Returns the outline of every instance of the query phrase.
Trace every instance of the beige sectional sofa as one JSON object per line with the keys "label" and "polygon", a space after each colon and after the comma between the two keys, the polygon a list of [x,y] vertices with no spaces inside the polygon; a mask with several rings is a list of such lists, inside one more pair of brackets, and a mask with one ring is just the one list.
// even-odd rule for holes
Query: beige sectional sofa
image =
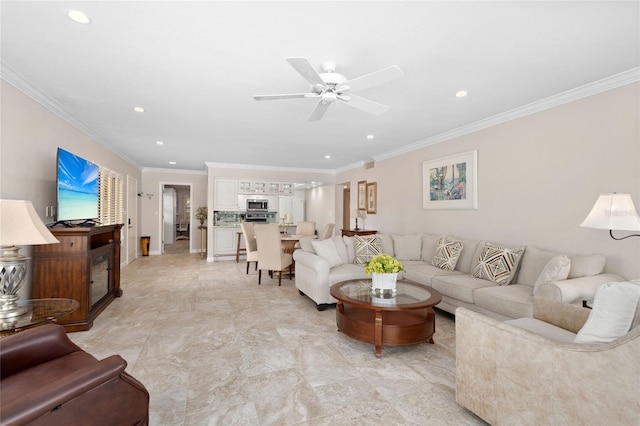
{"label": "beige sectional sofa", "polygon": [[[566,279],[544,282],[538,282],[547,271],[550,261],[564,255],[530,246],[519,248],[524,249],[510,285],[500,285],[490,280],[473,276],[488,242],[448,237],[454,241],[458,241],[463,245],[454,270],[445,270],[433,265],[433,259],[441,236],[428,234],[390,235],[377,234],[380,250],[399,259],[404,265],[403,277],[434,288],[442,294],[442,302],[436,307],[452,313],[460,306],[500,320],[533,316],[533,295],[541,296],[573,304],[581,304],[583,300],[591,301],[598,286],[606,282],[625,281],[621,276],[603,272],[606,260],[602,254],[566,255],[571,263]],[[295,283],[299,291],[312,299],[320,310],[336,302],[329,293],[330,286],[343,280],[368,278],[361,263],[355,263],[357,255],[356,237],[336,237],[332,239],[339,261],[333,253],[326,254],[327,242],[301,241],[302,249],[295,251],[293,255],[296,267]],[[318,256],[312,244],[323,247]]]}

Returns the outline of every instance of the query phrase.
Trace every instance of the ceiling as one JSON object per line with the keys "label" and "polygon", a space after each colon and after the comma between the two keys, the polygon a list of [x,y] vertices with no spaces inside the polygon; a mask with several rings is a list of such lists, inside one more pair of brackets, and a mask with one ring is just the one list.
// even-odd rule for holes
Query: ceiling
{"label": "ceiling", "polygon": [[[359,1],[278,2],[166,1],[1,1],[1,75],[101,143],[142,168],[205,170],[205,162],[284,167],[334,171],[433,141],[440,136],[576,88],[621,73],[640,73],[640,10],[638,1],[549,2]],[[307,92],[310,86],[284,59],[293,56],[306,57],[318,70],[325,60],[337,61],[337,71],[349,79],[393,65],[401,67],[405,78],[356,93],[391,108],[380,117],[334,102],[320,122],[306,121],[318,100],[300,99],[256,102],[252,95]],[[85,25],[71,21],[66,14],[71,9],[84,12],[93,22]],[[458,90],[467,90],[468,97],[456,98]],[[146,109],[141,114],[133,111],[137,105]]]}

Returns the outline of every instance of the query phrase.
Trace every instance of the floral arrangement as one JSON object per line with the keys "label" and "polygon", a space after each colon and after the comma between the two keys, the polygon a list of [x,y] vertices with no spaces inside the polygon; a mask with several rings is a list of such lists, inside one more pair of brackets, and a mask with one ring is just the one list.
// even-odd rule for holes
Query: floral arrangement
{"label": "floral arrangement", "polygon": [[201,206],[196,210],[195,215],[195,217],[201,221],[203,221],[207,219],[208,215],[208,210],[206,206]]}
{"label": "floral arrangement", "polygon": [[369,274],[374,273],[397,273],[403,270],[403,267],[400,261],[391,256],[387,254],[379,254],[374,257],[368,261],[365,265],[365,273],[369,275]]}

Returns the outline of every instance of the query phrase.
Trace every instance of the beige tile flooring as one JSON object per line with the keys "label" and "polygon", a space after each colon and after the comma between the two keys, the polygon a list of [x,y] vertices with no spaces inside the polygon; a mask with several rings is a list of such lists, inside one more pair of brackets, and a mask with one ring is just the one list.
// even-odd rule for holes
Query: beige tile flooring
{"label": "beige tile flooring", "polygon": [[374,424],[399,425],[484,424],[479,418],[455,403],[455,345],[454,322],[450,315],[438,312],[435,344],[383,348],[381,359],[374,357],[373,346],[346,337],[336,330],[334,308],[319,312],[308,298],[300,296],[293,282],[285,278],[281,287],[265,275],[261,286],[257,286],[257,273],[252,270],[245,276],[245,262],[207,262],[193,254],[170,254],[140,258],[121,270],[121,282],[124,295],[112,303],[95,321],[91,331],[70,333],[72,340],[99,359],[117,353],[127,360],[129,372],[146,386],[150,393],[150,425],[370,425]]}

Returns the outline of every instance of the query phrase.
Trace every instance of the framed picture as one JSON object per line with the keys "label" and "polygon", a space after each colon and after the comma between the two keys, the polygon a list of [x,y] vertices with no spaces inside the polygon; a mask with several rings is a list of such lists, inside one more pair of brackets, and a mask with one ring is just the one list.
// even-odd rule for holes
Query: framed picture
{"label": "framed picture", "polygon": [[366,200],[366,212],[372,214],[376,214],[377,208],[377,185],[376,181],[371,183],[367,183],[366,186],[367,199]]}
{"label": "framed picture", "polygon": [[358,209],[361,210],[366,210],[367,206],[366,200],[367,198],[367,182],[365,181],[359,181],[358,184],[357,197],[358,195]]}
{"label": "framed picture", "polygon": [[423,209],[477,209],[477,150],[423,162]]}

